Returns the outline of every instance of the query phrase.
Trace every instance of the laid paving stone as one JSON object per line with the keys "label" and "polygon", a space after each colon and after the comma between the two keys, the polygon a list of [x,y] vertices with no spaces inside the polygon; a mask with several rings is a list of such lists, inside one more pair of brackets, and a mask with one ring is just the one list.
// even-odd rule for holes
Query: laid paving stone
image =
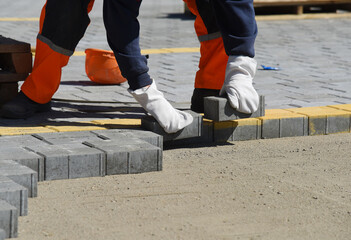
{"label": "laid paving stone", "polygon": [[69,165],[68,172],[68,176],[70,179],[79,178],[96,177],[101,176],[101,177],[106,175],[106,157],[105,153],[97,149],[86,146],[81,143],[80,147],[69,145],[61,146],[69,151],[68,160]]}
{"label": "laid paving stone", "polygon": [[0,240],[2,239],[9,238],[16,238],[18,235],[18,212],[16,208],[5,201],[4,200],[0,200]]}
{"label": "laid paving stone", "polygon": [[33,152],[21,147],[16,147],[14,148],[9,148],[1,149],[0,160],[12,160],[33,170],[38,173],[37,174],[38,181],[43,181],[44,179],[44,158],[41,156]]}
{"label": "laid paving stone", "polygon": [[308,107],[304,108],[300,108],[286,109],[288,111],[295,113],[303,114],[309,118],[309,135],[322,135],[326,134],[337,133],[350,132],[351,116],[351,112],[337,109],[332,107]]}
{"label": "laid paving stone", "polygon": [[263,139],[272,138],[290,137],[299,136],[304,136],[308,135],[308,117],[304,115],[290,112],[286,110],[280,109],[267,109],[265,117],[259,117],[262,123],[262,131],[261,136]]}
{"label": "laid paving stone", "polygon": [[264,96],[260,96],[260,98],[259,107],[257,111],[251,114],[247,114],[239,112],[232,108],[227,98],[223,97],[217,97],[211,96],[213,97],[208,97],[204,98],[204,117],[211,120],[218,121],[224,121],[240,119],[245,118],[254,118],[262,116],[266,115],[265,114],[265,98]]}
{"label": "laid paving stone", "polygon": [[52,145],[61,144],[67,144],[76,142],[80,142],[80,143],[88,139],[94,139],[98,138],[98,136],[90,131],[79,131],[77,132],[65,132],[47,133],[43,133],[33,134],[34,137],[41,140],[42,141]]}
{"label": "laid paving stone", "polygon": [[[341,110],[346,111],[351,113],[351,104],[341,104],[339,105],[330,105],[326,107],[328,107],[335,108]],[[350,133],[351,131],[351,119],[350,121]]]}
{"label": "laid paving stone", "polygon": [[37,197],[37,173],[31,169],[16,162],[11,160],[1,160],[0,163],[0,175],[5,176],[9,178],[16,183],[20,185],[25,187],[28,191],[28,197]]}
{"label": "laid paving stone", "polygon": [[106,175],[126,174],[133,173],[138,173],[156,171],[162,171],[162,149],[142,140],[138,139],[131,139],[130,141],[112,140],[106,140],[90,142],[83,142],[88,146],[95,148],[102,151],[106,154]]}
{"label": "laid paving stone", "polygon": [[201,115],[189,110],[185,110],[193,116],[194,119],[192,123],[183,129],[175,133],[166,133],[156,120],[152,117],[148,116],[142,119],[141,127],[145,129],[153,132],[162,136],[163,136],[163,140],[164,142],[169,141],[182,139],[198,137],[201,136],[203,124],[202,123],[202,119],[203,119],[202,115]]}
{"label": "laid paving stone", "polygon": [[69,178],[68,171],[68,154],[69,154],[68,150],[63,149],[53,145],[43,147],[41,146],[33,146],[27,147],[27,149],[34,152],[39,155],[43,158],[44,166],[43,172],[44,180],[52,180],[67,179]]}
{"label": "laid paving stone", "polygon": [[68,144],[64,146],[53,145],[42,147],[43,146],[31,147],[27,147],[32,151],[43,157],[45,162],[44,177],[45,180],[54,180],[75,178],[79,178],[101,176],[105,176],[105,154],[97,149],[93,149],[82,144],[72,146]]}
{"label": "laid paving stone", "polygon": [[151,144],[141,139],[134,137],[130,137],[126,136],[123,134],[117,134],[116,132],[116,138],[114,139],[96,139],[92,140],[90,139],[81,143],[83,144],[90,147],[95,148],[97,148],[101,146],[114,146],[119,147],[117,146],[134,145],[142,145],[144,144],[147,145]]}
{"label": "laid paving stone", "polygon": [[[4,240],[6,237],[6,232],[2,229],[0,229],[0,240]],[[12,238],[10,236],[7,238]],[[16,237],[15,235],[14,237]]]}
{"label": "laid paving stone", "polygon": [[22,147],[31,146],[44,145],[48,145],[46,142],[42,141],[35,137],[31,135],[23,135],[21,136],[1,136],[0,139],[0,151],[7,148],[12,148],[20,146]]}
{"label": "laid paving stone", "polygon": [[150,131],[146,131],[141,129],[113,129],[109,130],[105,130],[95,131],[93,132],[98,136],[103,139],[117,140],[121,138],[121,135],[130,138],[137,138],[147,142],[162,149],[163,147],[163,138],[161,135],[154,133]]}
{"label": "laid paving stone", "polygon": [[16,208],[18,210],[18,214],[21,216],[26,216],[28,212],[28,190],[24,187],[16,183],[9,178],[4,176],[0,176],[0,199],[5,201]]}
{"label": "laid paving stone", "polygon": [[261,121],[256,118],[248,118],[246,119],[241,119],[229,121],[218,122],[214,121],[213,124],[213,136],[214,142],[238,141],[261,139]]}

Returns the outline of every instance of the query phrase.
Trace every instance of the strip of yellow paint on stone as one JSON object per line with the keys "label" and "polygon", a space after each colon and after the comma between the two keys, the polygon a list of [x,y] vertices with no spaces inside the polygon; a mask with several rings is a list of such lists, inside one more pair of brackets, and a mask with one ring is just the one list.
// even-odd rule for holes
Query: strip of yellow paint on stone
{"label": "strip of yellow paint on stone", "polygon": [[29,126],[27,127],[0,127],[0,136],[5,136],[5,135],[9,136],[20,135],[28,135],[38,133],[45,133],[56,132],[55,130],[40,126]]}
{"label": "strip of yellow paint on stone", "polygon": [[72,123],[61,125],[45,125],[45,128],[47,128],[57,132],[65,132],[84,131],[105,130],[107,129],[106,127],[99,125],[96,124],[92,122],[72,122]]}
{"label": "strip of yellow paint on stone", "polygon": [[38,23],[39,19],[40,18],[34,17],[36,18],[0,18],[0,22],[11,22],[26,21],[37,21]]}
{"label": "strip of yellow paint on stone", "polygon": [[327,107],[335,108],[340,110],[349,111],[351,112],[351,104],[343,104],[339,105],[330,105]]}
{"label": "strip of yellow paint on stone", "polygon": [[328,116],[350,116],[351,114],[351,112],[346,111],[334,108],[332,107],[325,106],[321,107],[313,107],[299,108],[285,109],[288,111],[305,115],[311,117],[320,117],[320,118]]}
{"label": "strip of yellow paint on stone", "polygon": [[[150,54],[162,54],[181,53],[188,53],[199,52],[200,50],[200,48],[196,47],[192,48],[169,48],[151,49],[145,49],[141,50],[141,54],[145,54],[143,55]],[[85,56],[85,52],[83,51],[77,51],[72,55],[75,56]],[[35,49],[33,49],[32,52],[35,51]]]}
{"label": "strip of yellow paint on stone", "polygon": [[241,126],[254,126],[261,125],[261,121],[257,118],[244,118],[246,119],[241,119],[228,121],[218,122],[213,121],[214,125],[214,129],[216,130],[230,128]]}
{"label": "strip of yellow paint on stone", "polygon": [[141,119],[106,119],[102,120],[95,120],[91,122],[105,127],[110,129],[129,128],[136,128],[141,127]]}
{"label": "strip of yellow paint on stone", "polygon": [[265,112],[265,116],[259,117],[258,118],[258,119],[263,120],[282,119],[289,118],[297,118],[306,117],[306,116],[301,114],[289,111],[282,109],[266,109]]}

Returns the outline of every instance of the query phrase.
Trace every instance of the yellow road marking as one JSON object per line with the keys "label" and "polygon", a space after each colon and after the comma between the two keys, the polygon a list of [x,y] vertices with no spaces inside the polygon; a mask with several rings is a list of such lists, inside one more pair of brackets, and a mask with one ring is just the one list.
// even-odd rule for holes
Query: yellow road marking
{"label": "yellow road marking", "polygon": [[40,18],[0,18],[0,22],[9,22],[24,21],[37,21],[38,23],[39,19]]}
{"label": "yellow road marking", "polygon": [[[146,54],[156,54],[175,53],[186,53],[199,52],[200,50],[200,48],[196,47],[190,48],[169,48],[151,49],[145,49],[141,50],[141,53],[145,55]],[[77,51],[72,55],[75,56],[85,56],[85,52],[83,51]],[[32,49],[32,52],[36,50],[34,49]]]}
{"label": "yellow road marking", "polygon": [[[306,14],[307,13],[299,15],[297,14],[287,14],[267,15],[257,15],[256,18],[257,21],[268,21],[285,20],[289,20],[310,19],[315,19],[336,18],[349,18],[351,17],[351,13],[318,13]],[[5,18],[0,18],[0,22],[9,22],[28,21],[39,21],[39,17],[31,17],[23,18],[7,17]]]}

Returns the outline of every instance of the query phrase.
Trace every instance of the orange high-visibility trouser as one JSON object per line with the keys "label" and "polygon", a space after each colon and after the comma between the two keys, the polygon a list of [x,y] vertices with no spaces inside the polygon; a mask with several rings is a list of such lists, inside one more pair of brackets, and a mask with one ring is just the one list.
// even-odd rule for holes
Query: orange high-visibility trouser
{"label": "orange high-visibility trouser", "polygon": [[[46,7],[49,0],[48,0],[41,11],[40,22],[40,28],[36,44],[36,49],[34,62],[32,72],[27,78],[21,87],[22,92],[33,101],[43,104],[49,102],[59,86],[61,79],[62,68],[67,65],[69,58],[73,53],[73,50],[67,51],[62,46],[54,44],[55,35],[51,35],[48,37],[41,35],[43,30],[44,22],[47,21],[46,16]],[[95,0],[90,0],[87,9],[87,13],[91,11]],[[85,29],[83,27],[81,35],[77,39],[84,34]],[[46,23],[47,25],[51,24],[50,27],[57,23]]]}
{"label": "orange high-visibility trouser", "polygon": [[200,42],[200,54],[199,69],[196,74],[195,81],[195,88],[213,89],[220,90],[223,84],[225,76],[225,71],[228,59],[228,57],[225,51],[222,38],[216,23],[212,9],[208,2],[201,0],[184,0],[186,3],[189,9],[196,17],[194,27]]}

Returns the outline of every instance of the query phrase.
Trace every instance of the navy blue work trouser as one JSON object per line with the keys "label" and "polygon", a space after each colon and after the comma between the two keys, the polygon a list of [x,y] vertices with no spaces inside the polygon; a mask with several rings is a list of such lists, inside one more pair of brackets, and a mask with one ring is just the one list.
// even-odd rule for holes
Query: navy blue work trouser
{"label": "navy blue work trouser", "polygon": [[254,57],[255,54],[254,45],[257,34],[257,27],[255,18],[255,14],[253,4],[253,0],[209,0],[214,12],[218,27],[222,35],[224,45],[227,55],[241,55],[245,56]]}
{"label": "navy blue work trouser", "polygon": [[[147,60],[145,56],[141,55],[139,43],[139,36],[140,26],[137,19],[142,0],[104,0],[103,16],[109,45],[114,52],[123,76],[127,79],[131,89],[134,90],[142,87],[151,84],[152,80],[148,74]],[[46,15],[42,33],[38,35],[42,40],[50,45],[52,49],[66,55],[71,55],[80,40],[83,36],[90,21],[87,12],[87,6],[90,0],[47,0]],[[257,33],[257,28],[255,20],[252,0],[196,0],[207,2],[211,4],[219,30],[222,34],[225,48],[228,55],[237,55],[254,56],[254,43]],[[179,43],[182,42],[181,36],[179,36]]]}
{"label": "navy blue work trouser", "polygon": [[[145,57],[140,54],[139,37],[139,33],[140,27],[137,18],[142,0],[104,0],[104,20],[107,33],[107,37],[110,47],[114,52],[122,73],[128,80],[131,89],[136,89],[149,84],[151,81],[148,73],[147,61]],[[257,34],[257,27],[255,19],[255,15],[253,5],[253,0],[196,0],[199,1],[209,2],[216,19],[216,25],[221,33],[227,55],[242,55],[252,57],[255,55],[254,44]],[[179,42],[181,43],[181,36],[179,36]]]}

